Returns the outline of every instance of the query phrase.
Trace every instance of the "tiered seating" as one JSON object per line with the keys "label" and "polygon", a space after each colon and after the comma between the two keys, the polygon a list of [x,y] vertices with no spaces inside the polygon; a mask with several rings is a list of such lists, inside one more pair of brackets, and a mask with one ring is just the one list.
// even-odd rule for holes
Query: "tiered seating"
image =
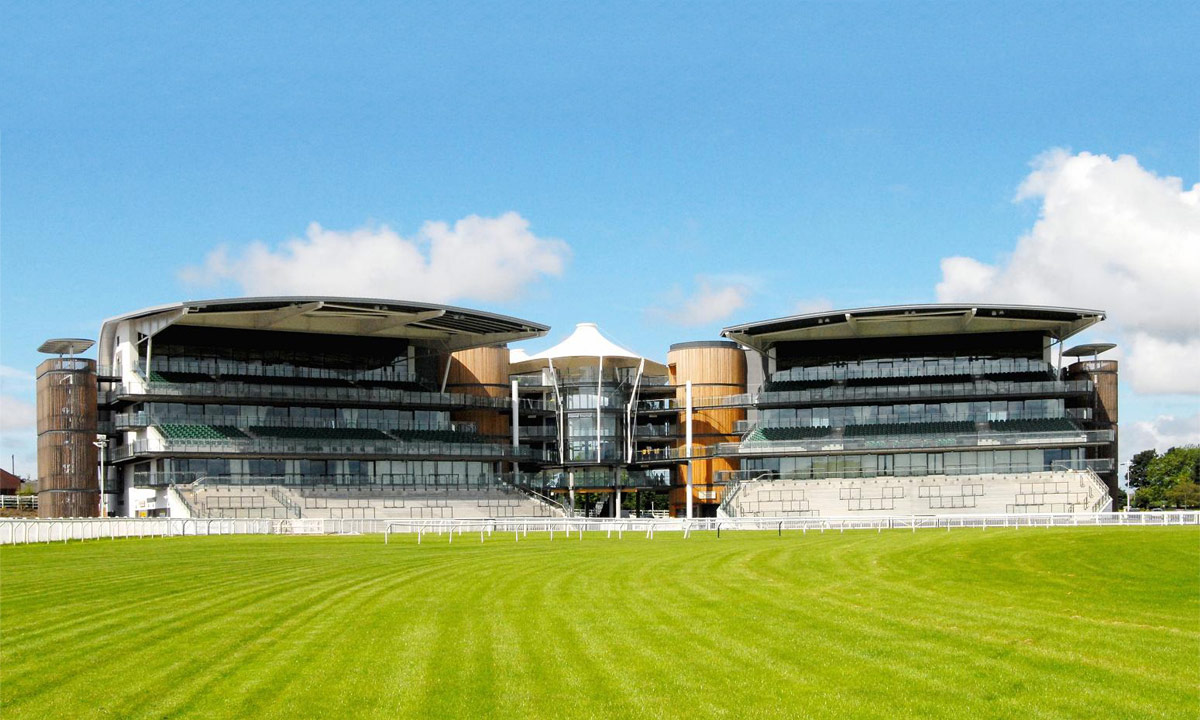
{"label": "tiered seating", "polygon": [[294,487],[280,488],[281,493],[299,507],[304,518],[339,518],[397,520],[441,518],[448,519],[518,517],[555,517],[563,515],[560,509],[510,488],[461,489],[360,487]]}
{"label": "tiered seating", "polygon": [[396,438],[403,441],[426,442],[449,442],[453,443],[472,442],[483,442],[484,438],[478,434],[454,430],[410,429],[398,429],[390,433]]}
{"label": "tiered seating", "polygon": [[205,486],[197,488],[178,487],[193,516],[204,518],[232,518],[287,519],[298,517],[298,512],[286,507],[276,496],[273,488],[269,486]]}
{"label": "tiered seating", "polygon": [[989,426],[992,431],[999,432],[1068,432],[1079,431],[1079,427],[1071,420],[1067,418],[1043,418],[1041,419],[1018,419],[990,422]]}
{"label": "tiered seating", "polygon": [[324,440],[388,440],[390,439],[383,431],[367,428],[315,428],[293,427],[255,426],[250,428],[253,434],[261,438],[277,439]]}
{"label": "tiered seating", "polygon": [[741,483],[728,508],[735,516],[810,517],[913,515],[1089,512],[1107,499],[1107,487],[1093,474],[1076,470],[1021,473],[992,473],[956,476],[945,475],[901,477],[802,479],[781,479]]}
{"label": "tiered seating", "polygon": [[213,376],[203,373],[167,371],[156,371],[152,370],[149,374],[149,379],[151,382],[182,383],[213,382]]}
{"label": "tiered seating", "polygon": [[156,426],[165,438],[172,439],[190,440],[194,439],[207,440],[248,439],[248,435],[234,426],[222,425],[197,425],[168,423]]}
{"label": "tiered seating", "polygon": [[754,430],[746,440],[751,441],[783,441],[809,439],[825,437],[829,435],[831,429],[827,427],[784,427],[782,428],[762,428]]}
{"label": "tiered seating", "polygon": [[845,428],[845,437],[878,437],[898,435],[925,434],[933,435],[964,434],[975,432],[975,423],[968,421],[940,421],[938,422],[899,423],[868,424],[864,425],[850,425]]}

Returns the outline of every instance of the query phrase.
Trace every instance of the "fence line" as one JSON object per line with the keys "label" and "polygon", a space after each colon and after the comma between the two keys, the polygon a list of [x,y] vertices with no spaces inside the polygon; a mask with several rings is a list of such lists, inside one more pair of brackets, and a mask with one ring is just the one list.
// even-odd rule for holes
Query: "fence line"
{"label": "fence line", "polygon": [[23,508],[30,509],[38,509],[38,495],[0,495],[0,508],[12,508],[19,509]]}
{"label": "fence line", "polygon": [[926,530],[966,528],[1029,528],[1099,526],[1200,526],[1200,512],[1194,511],[1010,514],[989,515],[788,517],[720,518],[584,518],[552,517],[457,519],[414,519],[402,520],[346,518],[262,519],[232,518],[126,518],[0,519],[0,545],[128,538],[259,534],[299,535],[360,534],[383,534],[385,545],[393,534],[415,535],[418,543],[428,534],[459,536],[478,533],[482,541],[499,533],[503,538],[510,534],[518,541],[531,532],[582,540],[585,533],[600,533],[620,539],[628,532],[651,538],[658,532],[681,532],[686,539],[692,532],[702,532],[758,531],[843,532],[847,530]]}

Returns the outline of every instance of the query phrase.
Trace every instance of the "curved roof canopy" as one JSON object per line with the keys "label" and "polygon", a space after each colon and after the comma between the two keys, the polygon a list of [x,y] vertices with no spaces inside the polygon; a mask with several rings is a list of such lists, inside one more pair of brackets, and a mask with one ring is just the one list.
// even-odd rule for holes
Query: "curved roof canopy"
{"label": "curved roof canopy", "polygon": [[135,320],[143,334],[152,335],[171,325],[214,327],[219,328],[404,338],[452,351],[543,336],[550,328],[530,321],[458,307],[397,300],[304,296],[288,296],[188,301],[144,309],[105,320],[101,330],[101,358],[111,351],[112,338],[118,323]]}
{"label": "curved roof canopy", "polygon": [[1115,343],[1089,343],[1075,346],[1063,352],[1064,356],[1075,357],[1093,357],[1108,351],[1116,347]]}
{"label": "curved roof canopy", "polygon": [[921,304],[824,311],[727,327],[722,332],[723,336],[764,353],[779,342],[841,339],[1032,331],[1041,332],[1061,341],[1105,319],[1104,311],[1068,308],[1016,305]]}
{"label": "curved roof canopy", "polygon": [[533,371],[552,364],[558,368],[594,366],[601,357],[611,366],[618,367],[636,366],[644,360],[646,373],[664,374],[668,371],[665,365],[645,358],[617,344],[602,334],[595,323],[579,323],[571,335],[553,347],[519,361],[511,357],[510,371],[519,373]]}
{"label": "curved roof canopy", "polygon": [[47,340],[39,346],[38,352],[49,354],[68,355],[75,355],[86,351],[94,345],[94,341],[90,339],[76,338],[57,338]]}

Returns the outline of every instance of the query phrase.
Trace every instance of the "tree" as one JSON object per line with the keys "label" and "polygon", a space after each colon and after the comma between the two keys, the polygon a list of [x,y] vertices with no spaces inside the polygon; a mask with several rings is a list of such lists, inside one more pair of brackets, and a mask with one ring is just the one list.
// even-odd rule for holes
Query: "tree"
{"label": "tree", "polygon": [[1168,490],[1164,494],[1164,498],[1168,506],[1179,508],[1193,508],[1200,507],[1200,484],[1189,480],[1178,484]]}
{"label": "tree", "polygon": [[[1200,507],[1200,446],[1185,446],[1170,449],[1164,454],[1151,457],[1145,464],[1138,488],[1133,500],[1133,505],[1140,508],[1184,507]],[[1135,464],[1131,462],[1129,475],[1131,484]],[[1135,460],[1146,457],[1147,450],[1135,456]]]}
{"label": "tree", "polygon": [[1126,477],[1127,482],[1130,487],[1139,488],[1145,486],[1147,475],[1147,470],[1151,462],[1158,456],[1154,449],[1148,449],[1134,455],[1130,462]]}

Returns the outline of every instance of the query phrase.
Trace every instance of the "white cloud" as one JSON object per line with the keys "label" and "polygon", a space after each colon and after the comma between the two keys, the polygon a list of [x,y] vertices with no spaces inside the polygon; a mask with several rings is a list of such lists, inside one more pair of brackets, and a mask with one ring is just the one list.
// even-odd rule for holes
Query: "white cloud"
{"label": "white cloud", "polygon": [[16,368],[4,365],[0,365],[0,382],[10,382],[15,381],[21,383],[31,383],[35,380],[32,373]]}
{"label": "white cloud", "polygon": [[1152,421],[1142,421],[1126,422],[1121,425],[1120,449],[1121,461],[1126,463],[1136,453],[1152,448],[1161,453],[1172,447],[1177,447],[1183,445],[1200,444],[1200,412],[1186,417],[1178,417],[1171,415],[1160,415]]}
{"label": "white cloud", "polygon": [[968,257],[943,258],[937,293],[939,301],[1047,304],[1108,310],[1107,332],[1116,334],[1129,358],[1125,370],[1134,390],[1144,393],[1200,392],[1196,360],[1200,345],[1200,184],[1186,191],[1179,178],[1160,177],[1141,167],[1135,157],[1124,155],[1117,157],[1054,150],[1037,158],[1014,200],[1041,199],[1040,216],[1030,231],[1019,239],[1011,255],[993,265]]}
{"label": "white cloud", "polygon": [[181,274],[185,282],[204,285],[229,280],[238,284],[244,293],[256,295],[319,294],[383,297],[440,302],[462,299],[501,301],[515,299],[527,285],[543,277],[561,275],[571,251],[562,240],[538,237],[529,230],[529,222],[514,211],[492,219],[473,215],[455,221],[453,227],[443,222],[428,221],[411,237],[402,236],[386,226],[367,227],[346,231],[325,229],[315,222],[309,225],[305,237],[291,239],[273,248],[256,241],[234,252],[223,246],[209,253],[202,266],[186,268]]}
{"label": "white cloud", "polygon": [[798,300],[792,308],[793,314],[801,315],[828,311],[833,309],[833,303],[828,299],[823,297]]}
{"label": "white cloud", "polygon": [[746,305],[751,291],[751,281],[747,278],[731,276],[713,276],[697,275],[695,279],[696,289],[687,297],[678,286],[665,298],[665,306],[648,309],[648,314],[678,325],[691,327],[705,325],[726,319]]}
{"label": "white cloud", "polygon": [[12,395],[4,394],[0,396],[0,432],[7,432],[15,430],[28,430],[32,433],[36,423],[35,405]]}
{"label": "white cloud", "polygon": [[0,458],[5,469],[10,469],[10,456],[15,456],[16,471],[19,476],[36,475],[36,411],[33,403],[7,393],[1,393],[0,398]]}

